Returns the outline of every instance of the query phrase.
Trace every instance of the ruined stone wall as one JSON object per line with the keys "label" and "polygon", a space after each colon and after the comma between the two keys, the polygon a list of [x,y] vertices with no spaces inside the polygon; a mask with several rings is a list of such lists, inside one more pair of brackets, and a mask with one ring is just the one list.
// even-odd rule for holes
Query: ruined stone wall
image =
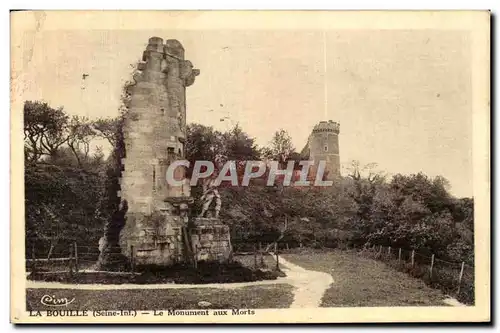
{"label": "ruined stone wall", "polygon": [[[131,246],[135,247],[138,263],[167,264],[182,259],[183,252],[182,227],[187,226],[187,220],[181,216],[179,205],[183,202],[183,198],[190,198],[189,183],[181,187],[170,187],[166,181],[166,169],[170,163],[184,157],[184,151],[186,116],[185,89],[194,82],[194,77],[199,74],[189,61],[184,60],[184,49],[177,40],[167,40],[164,45],[162,38],[152,37],[149,41],[142,60],[138,65],[138,71],[134,76],[134,83],[130,90],[131,98],[128,111],[125,116],[123,131],[125,146],[125,156],[122,161],[123,167],[120,196],[128,205],[125,225],[120,236],[120,244],[123,253],[130,257]],[[183,178],[183,168],[178,168],[180,174],[176,177]]]}
{"label": "ruined stone wall", "polygon": [[314,160],[314,167],[310,168],[315,175],[316,173],[318,163],[322,160],[326,161],[326,170],[329,172],[325,178],[327,180],[336,180],[340,178],[340,168],[339,135],[339,124],[330,120],[331,121],[322,121],[314,127],[309,140],[310,160]]}

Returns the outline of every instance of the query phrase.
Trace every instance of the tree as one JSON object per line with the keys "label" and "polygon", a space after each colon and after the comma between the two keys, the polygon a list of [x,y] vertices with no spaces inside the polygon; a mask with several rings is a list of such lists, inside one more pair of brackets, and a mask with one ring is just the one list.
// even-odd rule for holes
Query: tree
{"label": "tree", "polygon": [[214,163],[216,168],[221,168],[224,163],[229,160],[234,161],[238,168],[237,173],[241,175],[241,168],[244,167],[244,161],[251,160],[258,160],[260,157],[259,150],[252,138],[237,125],[228,131],[223,133],[211,127],[198,124],[189,124],[187,127],[187,138],[185,148],[185,155],[187,160],[191,162],[188,174],[189,176],[196,161],[210,161]]}
{"label": "tree", "polygon": [[255,140],[249,136],[246,132],[245,133],[239,125],[237,123],[234,127],[227,132],[223,133],[222,137],[224,145],[225,154],[228,160],[242,161],[251,160],[256,160],[260,159],[260,153],[255,143]]}
{"label": "tree", "polygon": [[96,136],[107,140],[112,148],[113,147],[117,146],[118,134],[122,125],[122,120],[120,116],[115,118],[101,118],[96,120],[92,122],[92,129],[96,132]]}
{"label": "tree", "polygon": [[347,168],[348,173],[344,188],[344,193],[352,201],[350,206],[351,212],[347,213],[349,222],[353,235],[353,242],[360,244],[374,241],[374,237],[379,239],[377,232],[384,226],[385,220],[375,214],[374,207],[377,197],[384,198],[383,185],[385,181],[385,175],[381,172],[377,170],[377,165],[373,163],[362,165],[359,161],[353,160]]}
{"label": "tree", "polygon": [[96,134],[93,128],[92,123],[89,119],[85,117],[73,116],[70,121],[68,125],[68,135],[67,144],[73,153],[80,167],[82,166],[82,158],[79,158],[81,154],[86,159],[88,158],[90,150],[90,142],[94,139]]}
{"label": "tree", "polygon": [[196,124],[188,124],[186,130],[185,157],[191,164],[191,170],[196,160],[197,161],[211,161],[213,162],[219,158],[219,156],[227,156],[223,135],[220,131],[215,130],[213,127]]}
{"label": "tree", "polygon": [[25,158],[30,163],[36,163],[43,155],[55,156],[59,148],[67,142],[69,134],[67,126],[69,118],[62,108],[56,109],[51,108],[47,103],[35,101],[26,101],[24,105],[24,126]]}
{"label": "tree", "polygon": [[361,165],[360,161],[356,160],[352,160],[347,168],[348,172],[348,176],[355,181],[361,180],[363,178],[369,183],[380,183],[385,181],[386,175],[379,170],[377,170],[378,166],[377,163],[370,163],[365,165]]}
{"label": "tree", "polygon": [[279,165],[284,166],[288,160],[290,155],[296,151],[292,143],[292,139],[286,130],[281,129],[275,132],[270,143],[270,146],[264,149],[263,154],[268,158],[272,160],[278,161]]}
{"label": "tree", "polygon": [[96,211],[101,195],[101,177],[100,172],[103,165],[102,151],[90,156],[90,145],[95,136],[90,119],[82,117],[69,117],[62,108],[54,109],[46,103],[35,101],[25,101],[24,108],[25,159],[25,198],[27,249],[35,246],[38,253],[51,254],[56,245],[64,243],[64,251],[69,247],[65,246],[75,241],[81,244],[96,242],[101,231],[103,222],[100,218],[96,218]]}
{"label": "tree", "polygon": [[451,195],[447,192],[448,181],[440,176],[436,177],[432,179],[422,173],[407,176],[398,174],[394,176],[391,182],[391,186],[392,190],[398,193],[402,196],[412,196],[416,201],[420,201],[434,213],[438,213],[444,210],[452,210],[453,203]]}

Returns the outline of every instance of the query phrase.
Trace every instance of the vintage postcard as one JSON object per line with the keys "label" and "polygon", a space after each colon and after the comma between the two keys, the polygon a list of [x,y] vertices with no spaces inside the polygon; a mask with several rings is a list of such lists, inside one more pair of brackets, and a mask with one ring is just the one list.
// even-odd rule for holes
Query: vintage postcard
{"label": "vintage postcard", "polygon": [[345,12],[323,11],[26,11],[11,13],[11,321],[15,323],[332,323],[379,322],[490,322],[490,13],[486,11]]}

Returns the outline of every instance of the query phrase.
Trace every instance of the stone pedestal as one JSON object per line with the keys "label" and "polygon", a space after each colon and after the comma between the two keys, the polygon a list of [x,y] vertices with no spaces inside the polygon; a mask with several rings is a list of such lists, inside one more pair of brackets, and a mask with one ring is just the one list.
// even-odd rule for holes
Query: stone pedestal
{"label": "stone pedestal", "polygon": [[195,252],[198,261],[212,261],[225,262],[229,260],[232,252],[229,227],[223,223],[219,218],[203,218],[199,217],[193,219],[190,229],[192,247]]}

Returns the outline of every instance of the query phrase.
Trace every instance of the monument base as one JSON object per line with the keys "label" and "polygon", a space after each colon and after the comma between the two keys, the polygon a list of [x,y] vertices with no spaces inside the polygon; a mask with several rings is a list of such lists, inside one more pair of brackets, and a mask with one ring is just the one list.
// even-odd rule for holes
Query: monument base
{"label": "monument base", "polygon": [[160,215],[156,213],[152,215],[138,214],[128,214],[126,227],[121,231],[120,246],[121,244],[122,252],[131,261],[133,260],[136,266],[143,265],[154,265],[167,266],[184,261],[186,253],[183,238],[183,228],[186,224],[180,216],[170,215]]}
{"label": "monument base", "polygon": [[190,228],[191,242],[193,251],[198,261],[207,261],[226,262],[230,259],[232,252],[229,227],[223,223],[219,218],[205,218],[199,217],[193,219]]}

